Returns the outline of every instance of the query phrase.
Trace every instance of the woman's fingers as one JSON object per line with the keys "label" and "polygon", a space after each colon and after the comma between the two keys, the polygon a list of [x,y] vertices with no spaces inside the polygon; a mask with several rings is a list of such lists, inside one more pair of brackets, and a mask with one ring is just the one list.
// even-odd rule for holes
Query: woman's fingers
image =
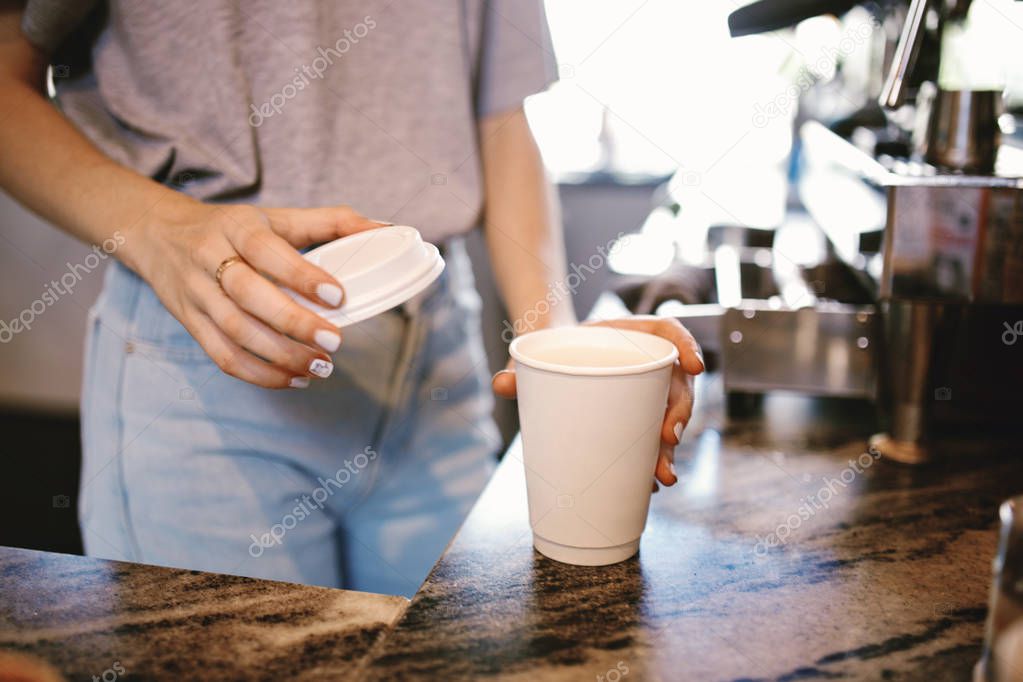
{"label": "woman's fingers", "polygon": [[[320,316],[301,306],[272,283],[244,263],[238,263],[224,272],[221,281],[222,288],[240,308],[270,327],[311,347],[320,349],[329,354],[336,352],[341,344],[340,331]],[[333,364],[320,362],[311,372],[325,378],[333,369]]]}
{"label": "woman's fingers", "polygon": [[239,379],[262,387],[273,388],[302,387],[308,384],[308,379],[303,376],[297,376],[257,358],[233,341],[204,313],[196,312],[190,321],[189,330],[210,357],[224,373]]}
{"label": "woman's fingers", "polygon": [[674,446],[670,444],[662,442],[659,451],[655,472],[655,478],[662,484],[666,486],[671,486],[675,484],[678,479],[674,469]]}
{"label": "woman's fingers", "polygon": [[504,369],[496,373],[492,379],[492,389],[496,396],[508,399],[515,399],[517,395],[516,376],[514,370]]}
{"label": "woman's fingers", "polygon": [[269,218],[257,209],[244,207],[226,212],[227,218],[225,233],[231,245],[240,257],[255,269],[268,275],[278,282],[316,303],[330,307],[338,307],[342,303],[344,295],[342,286],[334,277],[304,258],[291,244],[272,230]]}
{"label": "woman's fingers", "polygon": [[693,376],[686,371],[679,365],[674,365],[669,391],[668,403],[661,431],[661,440],[674,446],[680,442],[682,434],[692,415],[694,400]]}
{"label": "woman's fingers", "polygon": [[148,281],[174,316],[189,330],[223,372],[256,385],[277,388],[308,385],[310,375],[325,377],[334,369],[329,356],[340,348],[341,336],[336,327],[294,300],[293,295],[281,287],[288,287],[316,303],[337,308],[345,298],[342,286],[334,277],[306,260],[282,234],[286,234],[296,241],[334,238],[340,232],[379,226],[348,209],[306,211],[273,210],[278,230],[265,210],[250,206],[223,206],[196,204],[197,208],[181,218],[181,223],[145,232],[146,248],[156,256],[139,262]]}
{"label": "woman's fingers", "polygon": [[285,239],[295,248],[304,248],[313,244],[326,242],[346,235],[390,225],[391,223],[368,219],[350,207],[341,206],[310,208],[280,208],[262,209],[269,218],[273,230]]}
{"label": "woman's fingers", "polygon": [[496,396],[508,399],[515,399],[517,396],[517,389],[514,359],[510,359],[505,368],[497,372],[492,378],[492,389]]}
{"label": "woman's fingers", "polygon": [[696,375],[702,373],[705,367],[701,348],[692,335],[677,319],[668,317],[646,316],[635,317],[595,322],[591,324],[602,326],[646,332],[660,336],[674,344],[678,351],[680,364],[689,374]]}
{"label": "woman's fingers", "polygon": [[673,370],[665,418],[662,424],[660,449],[655,474],[658,481],[667,486],[673,485],[678,479],[674,468],[675,450],[692,415],[694,400],[694,377],[679,365],[674,365]]}
{"label": "woman's fingers", "polygon": [[690,375],[698,375],[706,369],[702,354],[702,350],[698,343],[686,327],[675,318],[656,318],[656,326],[655,333],[672,342],[679,351],[679,362],[682,368]]}
{"label": "woman's fingers", "polygon": [[210,283],[204,295],[205,312],[227,337],[243,348],[296,376],[323,376],[332,365],[330,358],[325,352],[316,350],[285,336],[243,310],[233,301],[216,287],[215,283]]}

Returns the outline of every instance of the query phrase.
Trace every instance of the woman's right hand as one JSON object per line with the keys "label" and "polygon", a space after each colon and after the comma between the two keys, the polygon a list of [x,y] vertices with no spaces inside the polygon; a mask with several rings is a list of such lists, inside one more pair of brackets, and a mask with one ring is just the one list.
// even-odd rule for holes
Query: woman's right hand
{"label": "woman's right hand", "polygon": [[[176,203],[173,211],[139,224],[125,237],[124,261],[151,285],[164,306],[192,335],[223,372],[253,384],[269,388],[306,387],[312,377],[326,378],[334,370],[330,356],[341,344],[340,330],[287,295],[277,285],[282,285],[325,307],[339,307],[344,297],[342,285],[333,276],[303,258],[297,249],[388,224],[367,219],[346,206],[305,209],[260,208],[244,205],[212,205],[187,199]],[[223,268],[219,285],[216,272],[225,260],[240,259]]]}

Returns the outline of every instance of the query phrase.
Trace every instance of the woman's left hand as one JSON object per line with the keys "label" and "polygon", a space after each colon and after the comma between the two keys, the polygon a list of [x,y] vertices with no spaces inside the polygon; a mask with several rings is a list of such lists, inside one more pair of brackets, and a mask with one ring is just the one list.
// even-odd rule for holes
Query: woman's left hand
{"label": "woman's left hand", "polygon": [[[636,316],[627,318],[583,323],[590,326],[604,326],[645,332],[659,336],[673,343],[679,351],[679,362],[674,366],[665,415],[661,430],[661,445],[655,473],[656,479],[666,486],[674,485],[678,480],[674,468],[674,448],[679,444],[682,434],[692,415],[694,398],[693,377],[703,372],[705,367],[700,347],[690,332],[675,318],[651,316]],[[496,395],[512,399],[516,397],[516,386],[514,361],[510,361],[507,368],[495,374],[491,384]]]}

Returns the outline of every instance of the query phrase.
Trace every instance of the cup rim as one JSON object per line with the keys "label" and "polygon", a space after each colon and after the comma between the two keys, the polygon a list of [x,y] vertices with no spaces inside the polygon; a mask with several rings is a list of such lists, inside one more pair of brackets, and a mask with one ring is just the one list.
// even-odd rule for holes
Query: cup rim
{"label": "cup rim", "polygon": [[[656,335],[645,332],[601,326],[577,326],[573,327],[557,327],[533,331],[516,337],[509,346],[509,353],[515,361],[527,367],[561,374],[577,376],[616,376],[641,374],[659,369],[673,364],[678,358],[678,350],[673,343]],[[634,346],[639,339],[646,343],[652,342],[663,347],[665,352],[646,362],[627,365],[607,366],[590,366],[570,365],[540,360],[525,354],[521,349],[522,345],[541,336],[552,336],[562,334],[567,330],[581,334],[597,333],[606,335],[613,332],[633,341]]]}

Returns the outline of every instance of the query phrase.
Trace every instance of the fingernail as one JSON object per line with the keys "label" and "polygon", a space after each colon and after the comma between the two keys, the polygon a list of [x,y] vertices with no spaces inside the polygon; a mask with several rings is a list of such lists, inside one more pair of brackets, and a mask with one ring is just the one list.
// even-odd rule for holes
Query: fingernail
{"label": "fingernail", "polygon": [[377,225],[383,227],[392,226],[395,224],[393,223],[384,221],[372,220],[370,221]]}
{"label": "fingernail", "polygon": [[321,300],[334,307],[340,306],[343,298],[343,290],[337,285],[326,283],[321,283],[316,285],[316,294]]}
{"label": "fingernail", "polygon": [[675,479],[677,482],[678,478],[677,473],[673,462],[669,462],[669,469],[672,475]]}
{"label": "fingernail", "polygon": [[680,421],[675,424],[673,428],[673,432],[676,438],[676,442],[680,443],[683,432],[684,424]]}
{"label": "fingernail", "polygon": [[339,348],[341,341],[341,337],[338,333],[331,331],[322,329],[316,331],[314,334],[315,343],[328,353],[334,353]]}
{"label": "fingernail", "polygon": [[700,364],[701,371],[705,371],[706,367],[705,361],[701,350],[696,350],[696,356]]}
{"label": "fingernail", "polygon": [[309,377],[293,377],[289,383],[290,387],[295,388],[305,388],[309,386],[310,382]]}
{"label": "fingernail", "polygon": [[326,378],[330,376],[334,368],[333,363],[316,357],[309,365],[309,372],[321,378]]}

